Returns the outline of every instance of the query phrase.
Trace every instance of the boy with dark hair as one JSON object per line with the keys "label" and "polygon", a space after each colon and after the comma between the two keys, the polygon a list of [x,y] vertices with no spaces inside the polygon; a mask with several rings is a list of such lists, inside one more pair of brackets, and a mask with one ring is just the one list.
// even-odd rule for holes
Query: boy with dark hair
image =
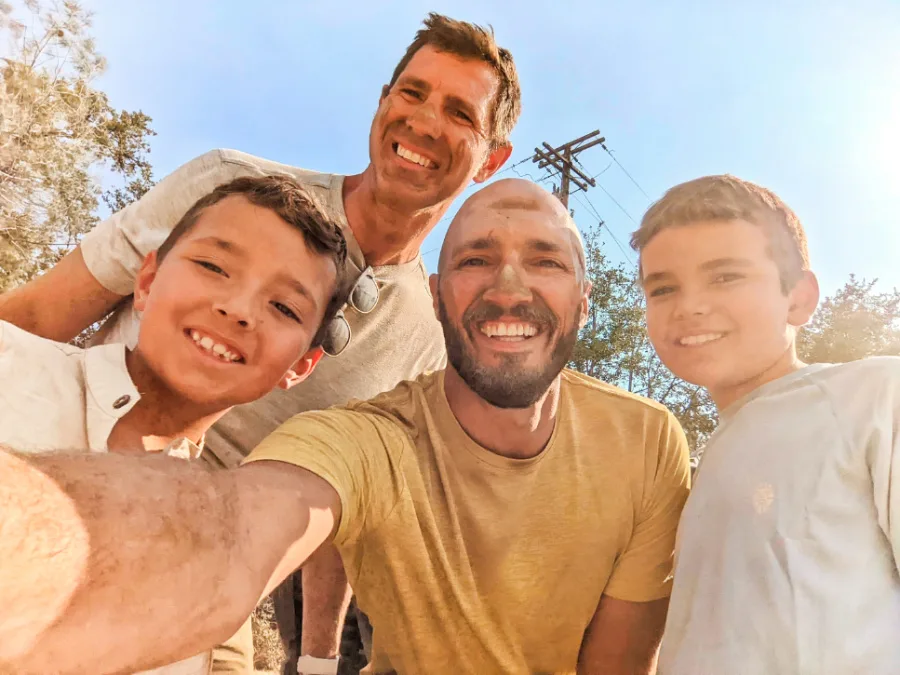
{"label": "boy with dark hair", "polygon": [[[35,336],[7,323],[0,321],[0,376],[7,385],[0,390],[0,443],[27,453],[84,447],[93,452],[163,453],[189,459],[199,457],[206,430],[233,406],[254,401],[277,386],[287,389],[306,379],[322,354],[323,329],[343,302],[338,289],[345,256],[345,244],[340,231],[293,180],[281,177],[240,178],[212,191],[190,208],[158,251],[148,254],[135,282],[134,308],[143,314],[137,344],[131,351],[119,343],[82,349]],[[154,671],[171,675],[205,675],[211,666],[209,652]]]}
{"label": "boy with dark hair", "polygon": [[805,235],[797,215],[770,190],[730,176],[709,176],[676,186],[649,209],[631,243],[640,253],[649,336],[663,362],[679,377],[706,388],[719,408],[721,422],[707,445],[680,523],[673,592],[660,661],[661,675],[807,673],[888,675],[900,665],[900,575],[900,496],[900,358],[884,357],[843,364],[803,364],[796,355],[796,334],[814,313],[820,292],[810,267]]}

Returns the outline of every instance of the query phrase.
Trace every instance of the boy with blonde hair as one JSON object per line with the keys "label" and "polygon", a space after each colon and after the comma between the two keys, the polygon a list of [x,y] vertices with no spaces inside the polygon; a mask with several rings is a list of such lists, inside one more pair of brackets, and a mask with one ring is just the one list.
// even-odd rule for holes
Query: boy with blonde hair
{"label": "boy with blonde hair", "polygon": [[794,212],[770,190],[730,176],[709,176],[675,186],[649,209],[631,243],[640,254],[649,336],[662,361],[679,377],[706,388],[719,409],[721,424],[707,445],[680,524],[674,586],[659,665],[661,675],[727,674],[732,675],[897,673],[900,658],[900,358],[872,358],[848,364],[803,364],[796,355],[796,334],[814,313],[820,291],[810,266],[804,229]]}

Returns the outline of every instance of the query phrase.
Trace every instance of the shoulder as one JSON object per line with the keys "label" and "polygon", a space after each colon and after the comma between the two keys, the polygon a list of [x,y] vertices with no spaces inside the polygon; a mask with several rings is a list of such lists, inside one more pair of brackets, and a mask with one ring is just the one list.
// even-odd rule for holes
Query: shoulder
{"label": "shoulder", "polygon": [[259,176],[275,174],[290,176],[321,198],[325,196],[339,176],[306,169],[266,159],[228,148],[216,148],[195,157],[177,168],[169,174],[151,191],[156,195],[162,193],[185,194],[195,199],[204,195],[217,186],[243,176]]}
{"label": "shoulder", "polygon": [[810,366],[810,372],[806,379],[810,382],[826,389],[832,394],[841,398],[852,397],[878,398],[890,392],[900,392],[900,356],[877,356],[839,364],[819,364]]}
{"label": "shoulder", "polygon": [[242,167],[250,172],[267,175],[272,174],[288,175],[307,187],[318,188],[330,188],[334,179],[342,176],[303,168],[255,156],[233,149],[219,148],[202,155],[201,159],[205,157],[210,161],[233,167]]}
{"label": "shoulder", "polygon": [[574,403],[579,406],[598,406],[631,416],[647,417],[663,419],[671,415],[670,411],[663,405],[649,398],[632,393],[620,388],[567,368],[563,373],[563,384],[571,394]]}
{"label": "shoulder", "polygon": [[81,357],[85,350],[73,345],[57,342],[37,336],[21,329],[10,323],[0,320],[0,355],[25,361],[32,360],[45,362],[49,359],[63,360],[63,361]]}

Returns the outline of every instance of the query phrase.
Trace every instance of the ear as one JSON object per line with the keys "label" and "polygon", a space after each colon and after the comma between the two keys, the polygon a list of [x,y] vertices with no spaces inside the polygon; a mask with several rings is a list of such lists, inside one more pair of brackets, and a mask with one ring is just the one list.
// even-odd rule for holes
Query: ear
{"label": "ear", "polygon": [[390,91],[391,87],[389,85],[385,84],[382,88],[381,95],[379,99],[379,105],[383,102],[388,95]]}
{"label": "ear", "polygon": [[505,163],[511,155],[513,148],[512,144],[507,142],[494,150],[489,154],[486,160],[473,179],[475,183],[482,183],[494,175]]}
{"label": "ear", "polygon": [[439,302],[439,274],[431,274],[429,277],[429,283],[433,305],[433,309],[436,318],[440,321]]}
{"label": "ear", "polygon": [[820,292],[818,281],[814,273],[807,270],[789,293],[790,307],[789,305],[788,323],[798,328],[803,326],[809,322],[819,302]]}
{"label": "ear", "polygon": [[278,385],[279,388],[287,390],[307,379],[312,373],[316,366],[325,354],[321,347],[316,347],[305,353],[297,362],[291,370],[288,370]]}
{"label": "ear", "polygon": [[592,283],[585,280],[584,285],[583,293],[580,304],[580,309],[579,330],[585,327],[589,314],[590,296],[592,289]]}
{"label": "ear", "polygon": [[136,275],[133,296],[133,303],[135,308],[139,311],[144,311],[152,284],[155,279],[158,270],[157,253],[154,249],[145,257],[140,269]]}

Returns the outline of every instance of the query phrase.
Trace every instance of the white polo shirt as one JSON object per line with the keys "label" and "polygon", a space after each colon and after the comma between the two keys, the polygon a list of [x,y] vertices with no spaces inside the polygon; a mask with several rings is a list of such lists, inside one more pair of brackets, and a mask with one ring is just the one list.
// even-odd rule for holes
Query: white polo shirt
{"label": "white polo shirt", "polygon": [[660,675],[897,675],[900,667],[900,358],[880,357],[839,365],[812,365],[762,387],[723,411],[721,424],[707,446],[679,525],[673,590],[659,664]]}
{"label": "white polo shirt", "polygon": [[[57,450],[87,449],[92,452],[106,452],[108,439],[116,423],[141,399],[127,371],[124,345],[110,344],[85,349],[40,338],[0,320],[0,443],[20,452],[33,453]],[[211,668],[211,653],[205,653],[177,663],[147,672],[156,675],[207,675]],[[166,454],[187,459],[198,458],[202,448],[186,439],[181,439],[165,449]]]}

